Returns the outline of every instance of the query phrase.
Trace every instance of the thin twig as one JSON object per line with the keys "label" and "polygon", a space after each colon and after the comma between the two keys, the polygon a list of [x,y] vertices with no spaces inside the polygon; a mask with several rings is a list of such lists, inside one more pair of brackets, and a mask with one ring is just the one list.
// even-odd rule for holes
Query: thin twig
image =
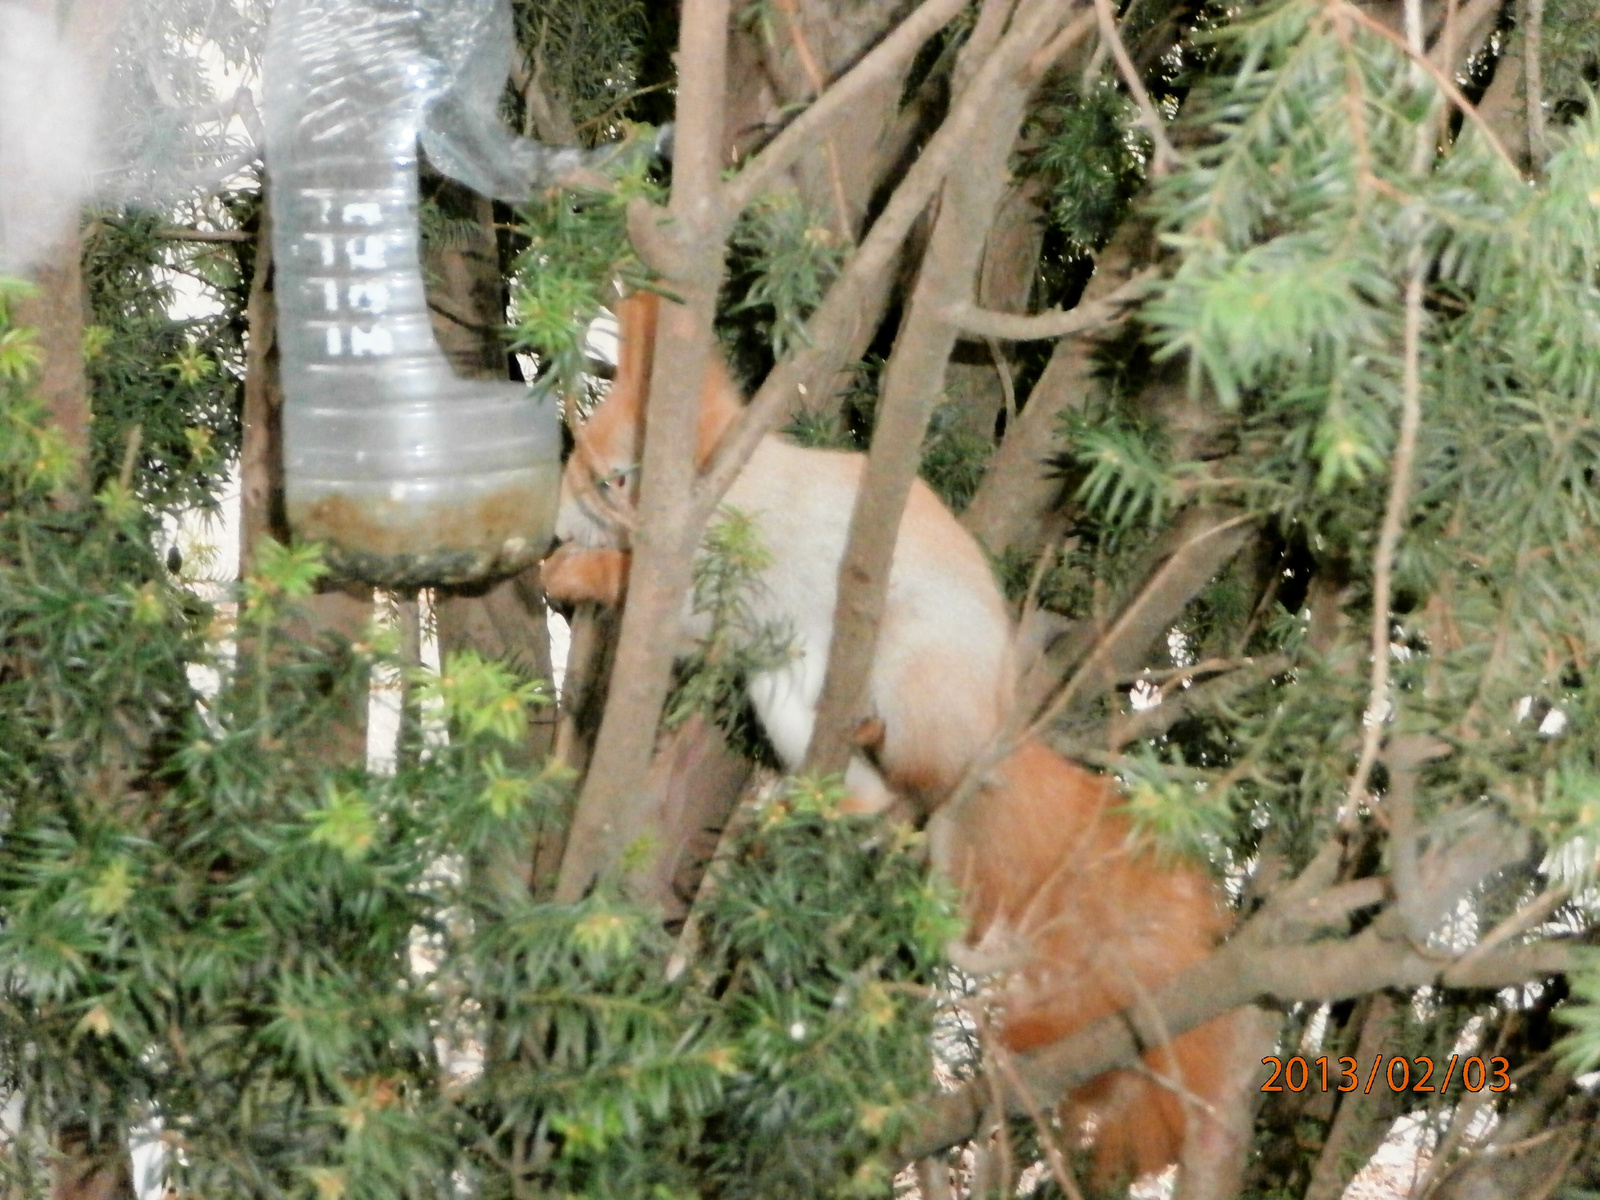
{"label": "thin twig", "polygon": [[130,430],[127,436],[124,454],[119,473],[119,485],[125,490],[131,489],[134,472],[137,465],[142,444],[142,424],[135,424]]}
{"label": "thin twig", "polygon": [[1110,0],[1093,0],[1102,43],[1108,47],[1123,80],[1141,113],[1140,123],[1145,127],[1152,140],[1155,151],[1150,173],[1156,177],[1163,176],[1169,168],[1181,162],[1181,157],[1168,139],[1160,116],[1119,34]]}
{"label": "thin twig", "polygon": [[[826,79],[806,36],[794,0],[778,0],[797,58],[810,86],[813,100],[825,91]],[[844,183],[842,168],[836,142],[830,133],[822,138],[840,237],[853,241],[853,223]]]}
{"label": "thin twig", "polygon": [[1017,413],[1015,382],[1010,363],[996,339],[992,337],[985,337],[985,342],[995,366],[1001,386],[1008,429],[1016,421]]}
{"label": "thin twig", "polygon": [[1010,1053],[1002,1045],[990,1045],[986,1049],[1021,1102],[1034,1126],[1052,1176],[1068,1200],[1084,1200],[1083,1194],[1072,1177],[1064,1155],[1032,1090],[1017,1069]]}
{"label": "thin twig", "polygon": [[[1077,696],[1093,672],[1100,669],[1099,652],[1102,647],[1115,643],[1125,628],[1140,617],[1140,597],[1130,604],[1100,639],[1079,668],[1045,708],[1013,742],[1011,748],[1039,736]],[[1205,530],[1185,544],[1184,549],[1248,523],[1256,519],[1250,514],[1240,514]],[[1151,581],[1152,586],[1159,578],[1159,573]]]}
{"label": "thin twig", "polygon": [[1069,310],[1053,309],[1032,315],[1004,313],[983,309],[969,303],[953,305],[946,311],[946,318],[965,332],[989,338],[1017,341],[1050,339],[1105,327],[1123,319],[1127,306],[1139,299],[1157,272],[1149,270],[1139,273],[1106,295],[1095,300],[1081,303]]}
{"label": "thin twig", "polygon": [[1545,891],[1502,921],[1458,961],[1458,969],[1467,968],[1482,960],[1493,949],[1542,921],[1570,897],[1570,889],[1563,885]]}
{"label": "thin twig", "polygon": [[[996,1067],[996,1059],[992,1053],[986,1053],[983,1066],[983,1076],[988,1086],[994,1127],[994,1136],[999,1162],[999,1175],[996,1195],[1006,1197],[1012,1195],[1013,1159],[1009,1126],[1006,1116],[1007,1109],[1004,1084]],[[980,1015],[978,1029],[981,1042],[987,1047],[993,1042]]]}
{"label": "thin twig", "polygon": [[1375,556],[1370,654],[1372,658],[1369,691],[1360,756],[1346,795],[1347,819],[1351,819],[1365,795],[1371,768],[1376,760],[1383,733],[1389,680],[1391,608],[1393,566],[1409,500],[1420,419],[1420,348],[1423,286],[1425,266],[1421,244],[1413,248],[1405,297],[1404,368],[1401,402],[1402,413],[1385,512]]}
{"label": "thin twig", "polygon": [[1507,168],[1520,176],[1520,172],[1508,151],[1478,110],[1461,92],[1451,79],[1424,54],[1414,52],[1400,35],[1346,0],[1330,0],[1338,9],[1348,13],[1352,19],[1400,49],[1428,75],[1446,96],[1478,130]]}
{"label": "thin twig", "polygon": [[253,233],[241,230],[212,230],[192,229],[181,227],[162,227],[154,233],[159,240],[225,244],[251,242],[256,239]]}
{"label": "thin twig", "polygon": [[1031,575],[1019,616],[1019,625],[1026,622],[1039,607],[1039,597],[1043,582],[1061,550],[1061,543],[1051,542],[1041,555]]}

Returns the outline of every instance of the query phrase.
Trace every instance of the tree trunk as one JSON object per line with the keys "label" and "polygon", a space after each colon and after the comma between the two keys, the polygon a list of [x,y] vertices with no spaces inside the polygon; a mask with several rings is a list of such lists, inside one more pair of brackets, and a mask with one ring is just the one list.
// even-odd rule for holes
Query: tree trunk
{"label": "tree trunk", "polygon": [[248,572],[265,538],[287,543],[289,532],[284,507],[281,438],[282,396],[277,342],[273,260],[271,246],[271,192],[264,172],[262,182],[263,197],[255,240],[254,269],[245,312],[248,332],[243,400],[240,476],[241,491],[240,546],[241,572]]}
{"label": "tree trunk", "polygon": [[651,824],[646,786],[660,716],[669,693],[672,664],[693,555],[703,520],[695,521],[695,447],[702,389],[713,352],[712,322],[723,273],[727,227],[720,176],[726,93],[728,0],[686,0],[680,28],[677,150],[669,211],[661,214],[639,205],[630,212],[636,242],[646,241],[643,258],[671,268],[663,282],[684,303],[662,305],[647,411],[639,505],[640,521],[632,539],[632,566],[606,711],[595,744],[593,762],[575,812],[557,886],[557,899],[575,900],[618,859],[631,841],[660,832]]}
{"label": "tree trunk", "polygon": [[51,424],[62,434],[75,462],[79,483],[89,483],[91,405],[82,355],[82,343],[87,303],[83,288],[81,264],[82,249],[75,211],[43,262],[35,266],[29,275],[38,292],[17,302],[14,316],[19,325],[35,327],[43,360],[42,372],[34,390],[45,401]]}
{"label": "tree trunk", "polygon": [[[1035,81],[1026,66],[1035,51],[1058,33],[1061,13],[1036,9],[1020,19],[985,59],[969,67],[971,97],[961,97],[946,126],[978,99],[985,103],[981,113],[975,111],[966,138],[968,162],[946,181],[937,218],[914,293],[884,377],[878,420],[852,517],[849,541],[840,571],[828,664],[807,762],[808,769],[834,775],[846,769],[855,729],[866,715],[861,705],[887,597],[888,572],[904,506],[921,459],[921,448],[933,408],[943,388],[948,360],[958,337],[947,311],[974,298],[983,243],[973,232],[990,228],[1007,182],[1006,164]],[[970,43],[961,62],[977,47]]]}

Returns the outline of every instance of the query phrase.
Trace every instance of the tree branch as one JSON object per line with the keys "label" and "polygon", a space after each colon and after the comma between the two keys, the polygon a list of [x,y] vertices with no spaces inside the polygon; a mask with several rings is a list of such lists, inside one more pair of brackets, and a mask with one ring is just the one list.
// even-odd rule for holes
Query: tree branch
{"label": "tree branch", "polygon": [[1159,736],[1187,717],[1231,698],[1247,688],[1288,668],[1291,660],[1285,655],[1272,655],[1254,659],[1246,659],[1224,673],[1170,694],[1163,694],[1160,704],[1142,711],[1114,716],[1093,726],[1095,732],[1049,737],[1052,747],[1067,757],[1084,759],[1095,752],[1109,749],[1116,752],[1134,741]]}
{"label": "tree branch", "polygon": [[[1379,876],[1336,883],[1344,845],[1336,837],[1290,883],[1277,889],[1262,907],[1218,951],[1169,980],[1142,1002],[1018,1059],[1020,1073],[1036,1101],[1047,1104],[1106,1071],[1135,1062],[1145,1050],[1245,1004],[1260,1000],[1332,1002],[1388,988],[1499,988],[1565,972],[1579,965],[1583,948],[1573,939],[1551,939],[1452,955],[1421,949],[1405,936],[1403,922],[1392,906],[1381,911],[1358,935],[1335,941],[1322,936],[1325,930],[1345,925],[1353,912],[1383,902],[1391,882]],[[1506,837],[1503,821],[1498,829],[1481,829],[1442,851],[1424,879],[1430,907],[1446,906],[1466,889],[1523,857],[1523,839]],[[985,1101],[975,1084],[931,1099],[928,1118],[895,1149],[896,1161],[921,1158],[971,1136]],[[1012,1089],[1008,1110],[1022,1116],[1026,1107]]]}
{"label": "tree branch", "polygon": [[1021,16],[974,75],[969,94],[985,100],[985,119],[972,125],[968,168],[947,178],[939,213],[913,296],[885,374],[873,440],[853,510],[848,544],[840,570],[829,657],[806,767],[825,775],[843,772],[852,750],[852,735],[864,713],[861,705],[886,601],[890,563],[907,497],[919,466],[929,418],[941,392],[957,329],[944,317],[951,304],[972,296],[984,243],[973,231],[989,228],[1007,183],[1006,161],[1021,125],[1032,83],[1020,75],[1031,54],[1057,29],[1061,15],[1054,5],[1038,4]]}
{"label": "tree branch", "polygon": [[855,102],[908,65],[924,43],[947,24],[966,6],[967,0],[925,0],[922,5],[760,151],[725,188],[724,201],[729,216],[737,215],[779,175],[823,137],[828,126],[848,113]]}
{"label": "tree branch", "polygon": [[1147,269],[1103,297],[1081,302],[1070,310],[1054,309],[1031,315],[1005,313],[981,309],[970,303],[955,304],[946,310],[946,319],[968,334],[1014,341],[1051,339],[1088,331],[1098,331],[1124,320],[1129,306],[1137,301],[1156,272]]}
{"label": "tree branch", "polygon": [[[1153,571],[1131,601],[1077,663],[1072,675],[1034,720],[1026,736],[1036,736],[1079,698],[1096,695],[1133,667],[1133,660],[1166,628],[1187,603],[1238,550],[1248,538],[1256,519],[1248,513],[1223,514],[1198,509],[1178,532],[1176,546]],[[1037,698],[1038,683],[1027,689]]]}
{"label": "tree branch", "polygon": [[[795,395],[833,377],[845,363],[840,347],[848,346],[861,319],[860,301],[892,266],[903,241],[969,143],[974,126],[987,115],[990,98],[975,87],[954,108],[914,163],[809,323],[802,341],[807,347],[777,365],[749,403],[741,420],[723,439],[698,488],[695,520],[704,522],[762,439],[779,422]],[[1093,16],[1085,14],[1069,25],[1086,33]]]}
{"label": "tree branch", "polygon": [[[1381,923],[1344,942],[1319,941],[1285,948],[1248,935],[1253,922],[1237,938],[1151,995],[1148,1015],[1142,1006],[1102,1019],[1083,1031],[1019,1059],[1019,1069],[1034,1098],[1048,1102],[1110,1070],[1131,1064],[1160,1036],[1150,1019],[1155,1014],[1174,1038],[1240,1005],[1268,996],[1281,1001],[1333,1002],[1386,988],[1414,988],[1431,985],[1464,988],[1502,988],[1570,970],[1578,964],[1578,947],[1569,942],[1549,940],[1496,952],[1468,966],[1423,955],[1405,941],[1386,938]],[[895,1163],[923,1157],[973,1136],[986,1099],[972,1085],[929,1099],[927,1118],[892,1152]],[[1020,1116],[1026,1111],[1020,1096],[1008,1095],[1008,1108]]]}
{"label": "tree branch", "polygon": [[156,237],[163,240],[208,243],[248,243],[255,240],[255,234],[242,230],[205,230],[180,227],[162,227],[155,232]]}
{"label": "tree branch", "polygon": [[1150,173],[1159,179],[1182,160],[1167,137],[1164,126],[1139,73],[1131,59],[1117,29],[1116,20],[1109,0],[1093,0],[1101,40],[1109,49],[1122,78],[1141,114],[1138,124],[1143,125],[1152,139],[1154,150]]}
{"label": "tree branch", "polygon": [[[711,323],[723,271],[727,222],[719,173],[725,94],[729,0],[685,0],[680,27],[677,143],[669,217],[682,273],[664,281],[685,303],[662,305],[648,402],[639,499],[640,519],[631,536],[632,566],[607,706],[597,735],[591,767],[575,811],[555,893],[557,901],[573,901],[618,860],[629,843],[650,832],[650,797],[646,785],[658,723],[670,686],[671,665],[702,518],[697,519],[694,498],[696,432],[704,377],[712,355]],[[643,865],[638,878],[648,887],[649,865]]]}
{"label": "tree branch", "polygon": [[1524,19],[1524,80],[1526,101],[1528,142],[1531,161],[1535,172],[1542,172],[1549,152],[1543,107],[1541,50],[1544,0],[1525,0]]}
{"label": "tree branch", "polygon": [[[1085,337],[1059,340],[1043,373],[1035,384],[1015,422],[1008,423],[1003,441],[992,457],[979,488],[960,520],[992,555],[1013,549],[1032,550],[1038,547],[1046,517],[1058,499],[1062,483],[1045,468],[1057,447],[1061,414],[1083,402],[1092,385],[1094,339]],[[1127,221],[1100,254],[1078,309],[1114,294],[1133,277],[1144,235],[1142,222]]]}
{"label": "tree branch", "polygon": [[1445,95],[1463,114],[1467,121],[1476,127],[1506,167],[1520,178],[1521,173],[1501,141],[1472,103],[1468,101],[1451,79],[1427,55],[1413,51],[1404,38],[1347,0],[1333,1],[1355,21],[1375,33],[1401,50],[1429,76]]}

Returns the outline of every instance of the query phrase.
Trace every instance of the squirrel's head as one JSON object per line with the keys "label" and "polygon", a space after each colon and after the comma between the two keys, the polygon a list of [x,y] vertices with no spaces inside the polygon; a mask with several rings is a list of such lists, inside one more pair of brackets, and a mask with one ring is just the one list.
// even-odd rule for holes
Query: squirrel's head
{"label": "squirrel's head", "polygon": [[[619,358],[616,372],[606,397],[574,432],[574,448],[564,471],[555,530],[558,540],[588,547],[626,547],[636,501],[649,385],[653,367],[657,325],[663,302],[657,294],[639,290],[617,304]],[[742,406],[719,355],[709,364],[702,398],[697,440],[697,464],[703,466]]]}

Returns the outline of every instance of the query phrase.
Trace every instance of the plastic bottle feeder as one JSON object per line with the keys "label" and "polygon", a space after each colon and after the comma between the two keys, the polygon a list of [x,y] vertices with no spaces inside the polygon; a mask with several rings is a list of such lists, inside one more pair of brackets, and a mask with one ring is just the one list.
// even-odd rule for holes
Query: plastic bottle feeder
{"label": "plastic bottle feeder", "polygon": [[524,199],[540,181],[540,168],[565,165],[582,152],[549,150],[506,133],[494,112],[513,44],[509,7],[503,0],[456,0],[411,4],[382,0],[278,0],[263,68],[284,405],[282,417],[286,512],[297,538],[323,542],[334,569],[372,584],[402,589],[482,580],[516,571],[542,555],[551,534],[559,480],[561,439],[558,405],[535,386],[457,378],[432,334],[420,264],[418,138],[437,167],[490,195]]}

